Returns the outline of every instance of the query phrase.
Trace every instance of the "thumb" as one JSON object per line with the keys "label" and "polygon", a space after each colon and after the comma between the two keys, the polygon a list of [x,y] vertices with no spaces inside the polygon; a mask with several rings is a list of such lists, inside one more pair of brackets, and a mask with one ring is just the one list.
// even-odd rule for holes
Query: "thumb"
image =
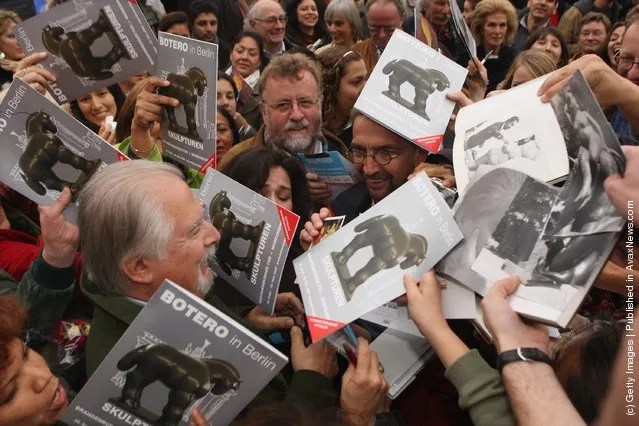
{"label": "thumb", "polygon": [[420,293],[415,280],[410,274],[405,274],[403,279],[403,283],[406,290],[406,295],[409,302],[413,299],[420,297]]}
{"label": "thumb", "polygon": [[493,292],[499,296],[505,298],[516,290],[521,281],[519,277],[510,277],[503,279],[496,282],[491,290]]}
{"label": "thumb", "polygon": [[289,329],[295,325],[294,321],[291,317],[285,316],[277,316],[273,317],[269,316],[264,316],[261,320],[263,327],[269,330],[285,329]]}
{"label": "thumb", "polygon": [[295,325],[291,330],[290,334],[291,338],[291,354],[298,353],[306,349],[303,338],[303,334],[300,328]]}
{"label": "thumb", "polygon": [[23,68],[34,65],[45,59],[47,57],[47,53],[45,52],[37,52],[25,58],[24,59],[22,65],[23,63]]}

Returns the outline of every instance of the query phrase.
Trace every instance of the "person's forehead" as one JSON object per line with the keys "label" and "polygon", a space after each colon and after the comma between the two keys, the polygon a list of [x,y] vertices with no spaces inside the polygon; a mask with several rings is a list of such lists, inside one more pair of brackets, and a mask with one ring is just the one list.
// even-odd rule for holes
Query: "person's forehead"
{"label": "person's forehead", "polygon": [[278,16],[284,14],[282,7],[278,4],[274,2],[267,2],[267,4],[262,5],[259,11],[259,15],[262,20],[269,17]]}
{"label": "person's forehead", "polygon": [[400,14],[396,7],[394,3],[379,3],[379,2],[372,5],[369,9],[367,16],[369,22],[388,20],[392,20],[400,18]]}
{"label": "person's forehead", "polygon": [[257,42],[251,37],[244,37],[235,45],[238,45],[248,49],[257,49],[258,47]]}
{"label": "person's forehead", "polygon": [[353,144],[363,147],[370,148],[392,147],[399,149],[411,146],[413,145],[401,137],[382,126],[362,115],[358,115],[353,124]]}
{"label": "person's forehead", "polygon": [[498,11],[486,17],[486,22],[502,22],[507,21],[507,17],[505,13],[501,11]]}
{"label": "person's forehead", "polygon": [[217,91],[222,92],[226,92],[233,91],[233,89],[228,81],[222,78],[218,79],[217,87]]}
{"label": "person's forehead", "polygon": [[587,23],[585,23],[582,27],[582,29],[599,29],[604,28],[605,30],[605,26],[603,22],[597,21],[591,21]]}
{"label": "person's forehead", "polygon": [[206,21],[217,20],[217,16],[212,12],[203,12],[199,14],[198,15],[195,20],[196,23],[202,21]]}
{"label": "person's forehead", "polygon": [[303,96],[309,96],[313,97],[317,95],[318,91],[317,83],[309,70],[303,70],[299,75],[303,78],[283,77],[270,76],[266,81],[265,92],[270,101],[277,99],[296,99]]}
{"label": "person's forehead", "polygon": [[631,52],[638,56],[639,56],[639,23],[635,23],[628,28],[623,37],[621,48],[624,52]]}

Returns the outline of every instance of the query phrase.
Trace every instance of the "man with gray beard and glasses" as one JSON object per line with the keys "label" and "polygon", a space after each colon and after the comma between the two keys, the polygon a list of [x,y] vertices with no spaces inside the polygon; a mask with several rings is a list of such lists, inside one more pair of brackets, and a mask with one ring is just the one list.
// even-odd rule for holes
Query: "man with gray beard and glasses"
{"label": "man with gray beard and glasses", "polygon": [[[303,54],[290,54],[286,53],[273,59],[261,74],[259,88],[260,92],[261,110],[264,124],[259,130],[255,137],[240,143],[227,152],[217,167],[221,170],[240,153],[251,148],[264,147],[281,150],[290,154],[307,153],[311,154],[329,151],[338,151],[346,158],[351,158],[347,148],[336,136],[322,128],[322,76],[318,65]],[[331,195],[330,186],[319,179],[317,175],[308,172],[307,177],[311,195],[314,201],[326,204],[330,201]]]}
{"label": "man with gray beard and glasses", "polygon": [[[205,207],[186,184],[180,171],[171,165],[143,160],[132,160],[111,165],[93,176],[80,193],[78,222],[85,274],[82,280],[82,289],[95,305],[95,309],[86,349],[87,373],[92,374],[110,351],[146,303],[167,278],[206,301],[259,335],[263,332],[293,328],[291,358],[295,373],[290,384],[301,398],[310,400],[334,402],[336,397],[331,387],[331,381],[337,371],[335,352],[324,341],[305,347],[301,331],[293,325],[304,326],[304,313],[301,301],[292,293],[278,294],[274,316],[270,316],[259,307],[255,307],[242,318],[228,308],[210,291],[215,274],[208,266],[220,237],[219,232],[204,219]],[[276,387],[267,387],[256,399],[281,399],[287,397],[285,379],[281,376]]]}

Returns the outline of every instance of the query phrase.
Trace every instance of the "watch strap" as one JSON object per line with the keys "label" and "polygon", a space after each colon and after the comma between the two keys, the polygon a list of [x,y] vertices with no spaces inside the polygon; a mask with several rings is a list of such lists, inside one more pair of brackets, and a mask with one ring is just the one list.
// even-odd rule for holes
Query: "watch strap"
{"label": "watch strap", "polygon": [[543,362],[552,366],[552,360],[546,353],[536,348],[529,348],[519,347],[519,348],[503,352],[498,356],[497,365],[500,374],[505,366],[511,363],[520,361],[529,362]]}

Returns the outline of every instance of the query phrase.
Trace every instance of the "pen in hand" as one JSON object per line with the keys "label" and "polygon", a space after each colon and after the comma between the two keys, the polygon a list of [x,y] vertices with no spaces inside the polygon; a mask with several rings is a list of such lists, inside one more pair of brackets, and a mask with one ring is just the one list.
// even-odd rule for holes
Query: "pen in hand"
{"label": "pen in hand", "polygon": [[489,51],[487,54],[486,54],[484,58],[481,62],[482,65],[486,62],[487,58],[488,60],[490,56],[491,56],[494,51],[494,50]]}

